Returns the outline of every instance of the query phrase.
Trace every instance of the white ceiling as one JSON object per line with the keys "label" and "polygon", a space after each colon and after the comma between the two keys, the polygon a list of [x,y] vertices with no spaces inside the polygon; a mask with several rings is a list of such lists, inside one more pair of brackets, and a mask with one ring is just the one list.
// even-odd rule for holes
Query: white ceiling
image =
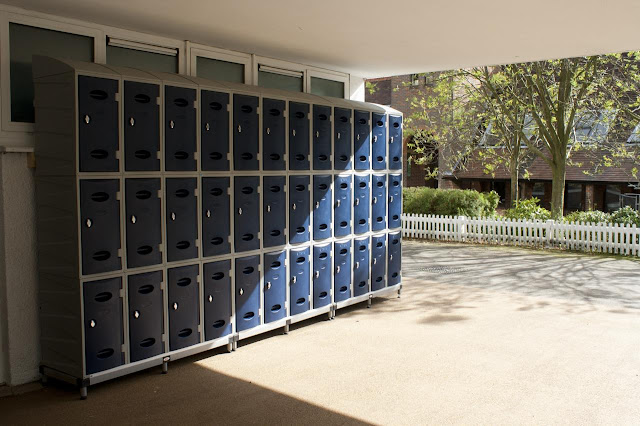
{"label": "white ceiling", "polygon": [[640,0],[389,0],[138,0],[0,0],[15,6],[137,31],[180,39],[317,66],[371,78],[376,77],[484,65],[635,50],[640,50]]}

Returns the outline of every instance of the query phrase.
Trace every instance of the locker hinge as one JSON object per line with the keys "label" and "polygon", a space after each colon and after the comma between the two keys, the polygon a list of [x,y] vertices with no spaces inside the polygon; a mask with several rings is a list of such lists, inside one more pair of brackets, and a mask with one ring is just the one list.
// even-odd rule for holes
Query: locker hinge
{"label": "locker hinge", "polygon": [[196,239],[195,241],[195,245],[196,247],[200,247],[200,243],[199,239]]}
{"label": "locker hinge", "polygon": [[121,98],[121,96],[119,92],[116,92],[114,96],[114,98],[116,102],[120,102]]}
{"label": "locker hinge", "polygon": [[122,192],[118,191],[116,193],[116,200],[120,201],[121,199],[121,193]]}
{"label": "locker hinge", "polygon": [[198,101],[196,100],[194,100],[194,104],[193,107],[194,109],[198,109]]}
{"label": "locker hinge", "polygon": [[161,198],[162,196],[162,190],[158,190],[157,193],[157,198]]}
{"label": "locker hinge", "polygon": [[160,97],[156,97],[156,103],[157,105],[161,105],[161,99]]}
{"label": "locker hinge", "polygon": [[120,259],[121,258],[123,257],[122,249],[120,247],[117,251],[117,255]]}
{"label": "locker hinge", "polygon": [[231,111],[231,107],[230,104],[225,105],[227,106],[227,112],[230,112]]}
{"label": "locker hinge", "polygon": [[158,248],[159,252],[163,253],[164,251],[164,244],[160,243],[158,246]]}
{"label": "locker hinge", "polygon": [[123,298],[124,298],[125,294],[125,290],[124,289],[120,289],[120,297]]}

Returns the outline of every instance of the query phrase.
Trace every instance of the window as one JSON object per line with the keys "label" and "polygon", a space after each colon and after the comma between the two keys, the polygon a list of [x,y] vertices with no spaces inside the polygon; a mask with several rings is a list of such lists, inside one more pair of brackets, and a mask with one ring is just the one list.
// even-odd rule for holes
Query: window
{"label": "window", "polygon": [[640,124],[639,124],[634,127],[634,128],[627,140],[627,143],[639,143],[640,141]]}
{"label": "window", "polygon": [[276,68],[260,65],[258,71],[258,85],[262,87],[278,89],[297,92],[304,92],[303,81],[303,72],[299,71],[293,71]]}
{"label": "window", "polygon": [[621,193],[619,185],[606,185],[605,194],[605,212],[612,212],[618,209],[621,205]]}
{"label": "window", "polygon": [[155,71],[173,73],[178,73],[178,49],[163,47],[117,39],[109,37],[106,50],[107,60],[107,64],[111,65],[129,67],[149,71]]}
{"label": "window", "polygon": [[611,124],[615,118],[616,114],[616,110],[601,110],[597,112],[586,112],[579,114],[574,121],[574,127],[573,134],[576,141],[584,143],[599,143],[604,141],[607,136]]}
{"label": "window", "polygon": [[344,98],[345,88],[344,82],[339,81],[335,81],[317,77],[310,77],[311,87],[311,93],[316,95],[341,98]]}
{"label": "window", "polygon": [[245,65],[241,63],[237,63],[204,57],[198,56],[196,58],[196,76],[213,80],[225,81],[237,83],[245,83]]}
{"label": "window", "polygon": [[9,24],[10,78],[11,122],[34,123],[34,109],[33,104],[34,94],[32,68],[32,55],[40,55],[90,62],[94,60],[94,39],[91,37],[19,24],[13,22]]}
{"label": "window", "polygon": [[535,182],[532,189],[532,197],[536,198],[542,202],[544,200],[545,192],[545,186],[544,182]]}
{"label": "window", "polygon": [[567,183],[566,186],[565,200],[565,204],[566,210],[570,211],[583,210],[583,185],[576,183]]}

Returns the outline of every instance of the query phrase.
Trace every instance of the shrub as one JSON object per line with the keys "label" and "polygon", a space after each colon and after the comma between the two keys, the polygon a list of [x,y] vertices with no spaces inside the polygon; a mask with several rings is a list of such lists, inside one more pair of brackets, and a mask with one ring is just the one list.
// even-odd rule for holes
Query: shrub
{"label": "shrub", "polygon": [[481,193],[471,190],[445,190],[422,187],[412,187],[403,189],[403,208],[405,213],[443,215],[458,216],[462,215],[470,217],[484,217],[493,215],[498,204],[499,198],[498,194],[493,191],[489,193]]}
{"label": "shrub", "polygon": [[505,210],[504,216],[510,219],[537,220],[546,220],[550,219],[551,215],[550,211],[540,206],[539,205],[539,199],[533,198],[519,201],[517,207]]}
{"label": "shrub", "polygon": [[632,225],[640,226],[640,214],[635,210],[628,206],[626,206],[619,209],[611,214],[611,222],[614,223]]}
{"label": "shrub", "polygon": [[564,217],[564,221],[569,222],[582,223],[580,222],[589,223],[607,223],[611,222],[611,216],[608,214],[601,211],[596,210],[594,211],[576,211],[569,214]]}

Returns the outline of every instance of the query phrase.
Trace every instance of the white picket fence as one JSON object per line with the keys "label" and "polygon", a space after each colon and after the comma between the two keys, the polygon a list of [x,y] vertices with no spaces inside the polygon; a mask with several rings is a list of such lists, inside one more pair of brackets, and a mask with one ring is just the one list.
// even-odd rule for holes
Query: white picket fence
{"label": "white picket fence", "polygon": [[640,227],[603,223],[582,223],[529,220],[515,220],[503,218],[469,218],[462,216],[447,216],[412,214],[402,214],[402,235],[409,238],[494,244],[507,244],[519,246],[549,247],[579,251],[609,253],[633,256],[640,256]]}

